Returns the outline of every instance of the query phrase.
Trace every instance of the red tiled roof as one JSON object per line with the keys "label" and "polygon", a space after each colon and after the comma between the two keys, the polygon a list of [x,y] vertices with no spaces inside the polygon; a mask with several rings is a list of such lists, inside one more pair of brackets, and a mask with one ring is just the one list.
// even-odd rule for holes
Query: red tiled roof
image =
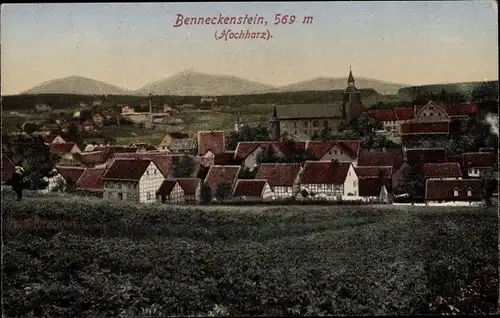
{"label": "red tiled roof", "polygon": [[213,164],[218,165],[237,165],[241,164],[241,160],[237,159],[235,159],[235,152],[233,151],[227,151],[224,153],[214,155],[214,160]]}
{"label": "red tiled roof", "polygon": [[369,149],[365,148],[361,148],[359,152],[358,162],[358,166],[392,166],[396,170],[400,168],[403,163],[403,152],[401,148],[375,148]]}
{"label": "red tiled roof", "polygon": [[291,142],[276,142],[272,143],[273,150],[274,148],[275,150],[277,155],[286,156],[292,155],[306,150],[306,142],[304,141],[293,141]]}
{"label": "red tiled roof", "polygon": [[1,156],[1,182],[2,184],[9,180],[13,173],[15,169],[15,166],[9,158],[2,153]]}
{"label": "red tiled roof", "polygon": [[447,152],[445,148],[414,148],[406,150],[406,161],[410,164],[436,163],[443,163],[447,161]]}
{"label": "red tiled roof", "polygon": [[353,159],[358,157],[360,146],[360,140],[308,140],[305,149],[310,151],[313,157],[318,160],[322,158],[332,147],[336,146],[343,150],[347,155]]}
{"label": "red tiled roof", "polygon": [[267,185],[267,180],[257,179],[241,179],[237,180],[233,194],[233,196],[246,196],[261,197],[264,190],[266,183]]}
{"label": "red tiled roof", "polygon": [[344,184],[349,169],[352,163],[346,162],[320,161],[307,161],[304,165],[302,173],[300,177],[299,184],[332,184],[339,185]]}
{"label": "red tiled roof", "polygon": [[409,122],[401,123],[401,135],[424,134],[449,134],[450,129],[449,121],[428,121],[424,122],[420,121],[413,121]]}
{"label": "red tiled roof", "polygon": [[[481,181],[473,179],[448,180],[444,179],[427,179],[425,190],[425,200],[438,200],[461,201],[477,201],[481,200]],[[454,196],[454,191],[458,190],[458,196]],[[471,190],[471,196],[467,196],[467,191]]]}
{"label": "red tiled roof", "polygon": [[475,168],[485,168],[494,167],[495,162],[496,158],[495,153],[491,152],[490,153],[484,152],[474,152],[472,153],[465,153],[461,156],[463,156],[463,165],[464,169]]}
{"label": "red tiled roof", "polygon": [[157,194],[166,195],[170,195],[171,192],[177,183],[177,181],[175,180],[164,180],[161,185],[158,189],[156,193]]}
{"label": "red tiled roof", "polygon": [[252,152],[256,150],[259,146],[265,149],[273,142],[258,141],[256,142],[252,141],[248,141],[250,142],[238,142],[238,144],[235,151],[234,156],[235,159],[243,160],[247,158]]}
{"label": "red tiled roof", "polygon": [[205,155],[209,151],[214,154],[225,153],[225,140],[224,131],[199,131],[198,134],[198,154],[201,156]]}
{"label": "red tiled roof", "polygon": [[197,187],[201,184],[201,180],[198,178],[179,178],[175,180],[179,183],[179,184],[183,190],[185,195],[192,195],[196,194]]}
{"label": "red tiled roof", "polygon": [[407,108],[394,108],[394,111],[396,120],[409,120],[414,119],[415,115],[414,113],[414,109],[410,107],[405,107]]}
{"label": "red tiled roof", "polygon": [[378,179],[379,173],[382,170],[386,178],[391,178],[393,173],[393,167],[391,166],[359,166],[354,168],[354,169],[356,173],[359,178],[368,177],[377,177]]}
{"label": "red tiled roof", "polygon": [[109,168],[102,177],[102,179],[121,180],[128,180],[139,181],[146,171],[150,164],[152,160],[144,159],[115,159]]}
{"label": "red tiled roof", "polygon": [[449,163],[424,163],[423,167],[425,178],[457,178],[462,177],[462,172],[459,163],[447,162]]}
{"label": "red tiled roof", "polygon": [[479,112],[479,108],[478,104],[472,103],[462,103],[464,104],[448,105],[446,106],[446,110],[447,114],[451,117],[470,116],[474,116],[478,114]]}
{"label": "red tiled roof", "polygon": [[[366,197],[377,197],[381,194],[382,185],[378,177],[366,177],[358,179],[358,184],[359,196]],[[392,191],[392,179],[388,178],[384,180],[384,184],[387,190],[390,194]]]}
{"label": "red tiled roof", "polygon": [[75,143],[73,142],[68,142],[64,143],[54,143],[50,144],[50,149],[51,153],[60,154],[65,154],[70,153],[73,148],[75,145]]}
{"label": "red tiled roof", "polygon": [[110,160],[109,153],[105,151],[93,151],[91,152],[75,153],[72,155],[75,160],[82,164],[86,166],[94,166],[94,165],[106,163],[106,162],[109,158]]}
{"label": "red tiled roof", "polygon": [[212,165],[209,169],[208,173],[205,179],[205,181],[211,189],[213,195],[215,194],[219,185],[225,183],[230,184],[231,188],[232,188],[240,173],[241,166],[226,166]]}
{"label": "red tiled roof", "polygon": [[83,173],[79,179],[77,183],[77,187],[82,189],[91,190],[102,190],[104,187],[104,182],[102,178],[107,168],[87,168]]}
{"label": "red tiled roof", "polygon": [[86,169],[81,167],[65,166],[57,166],[56,169],[61,175],[67,183],[74,184],[76,184],[80,177],[81,177],[85,170]]}
{"label": "red tiled roof", "polygon": [[292,187],[301,169],[301,165],[297,163],[266,163],[260,165],[259,169],[254,179],[263,179],[267,180],[271,187],[279,186]]}
{"label": "red tiled roof", "polygon": [[176,161],[175,163],[176,158],[180,159],[182,156],[173,156],[169,155],[165,156],[166,155],[162,156],[156,156],[151,158],[155,164],[164,176],[166,176],[169,174],[170,170],[174,168]]}
{"label": "red tiled roof", "polygon": [[396,120],[395,113],[393,109],[371,109],[367,111],[367,114],[374,117],[377,121],[385,122],[386,121],[394,121]]}

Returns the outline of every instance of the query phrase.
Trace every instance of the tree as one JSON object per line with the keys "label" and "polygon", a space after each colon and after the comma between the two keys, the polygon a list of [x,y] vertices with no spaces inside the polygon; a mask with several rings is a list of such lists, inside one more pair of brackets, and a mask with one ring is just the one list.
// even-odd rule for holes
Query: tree
{"label": "tree", "polygon": [[378,134],[374,134],[376,135],[362,137],[361,140],[361,147],[364,148],[398,148],[401,146],[388,139],[383,135]]}
{"label": "tree", "polygon": [[232,189],[231,185],[226,183],[222,183],[217,186],[216,195],[217,200],[222,201],[230,198],[231,197]]}
{"label": "tree", "polygon": [[408,194],[410,200],[423,196],[425,191],[425,178],[422,165],[417,164],[415,165],[410,165],[408,170],[406,174],[403,179],[403,184],[402,189],[404,193]]}
{"label": "tree", "polygon": [[174,157],[174,177],[177,178],[187,178],[191,177],[195,169],[196,164],[193,158],[189,156],[185,155],[184,155],[179,158],[180,157]]}
{"label": "tree", "polygon": [[491,168],[489,169],[484,171],[481,175],[481,186],[482,198],[487,206],[490,206],[492,202],[491,201],[491,196],[492,198],[494,192],[498,185],[498,181],[499,175],[498,168]]}
{"label": "tree", "polygon": [[115,145],[116,143],[117,142],[115,137],[113,136],[106,135],[108,136],[104,136],[104,143],[107,144],[111,145]]}
{"label": "tree", "polygon": [[376,120],[373,116],[369,116],[369,115],[364,114],[356,120],[353,125],[354,130],[358,133],[361,137],[374,135],[374,131],[377,130],[383,129],[383,125],[382,122]]}
{"label": "tree", "polygon": [[251,170],[249,169],[251,168],[244,168],[240,177],[238,178],[243,179],[254,179],[258,171],[257,167]]}
{"label": "tree", "polygon": [[211,188],[207,183],[203,182],[201,185],[200,194],[200,199],[201,203],[207,204],[211,202],[212,202],[212,192]]}
{"label": "tree", "polygon": [[265,141],[269,140],[269,134],[268,130],[265,126],[259,125],[255,127],[252,127],[248,125],[244,125],[239,131],[231,131],[226,138],[226,148],[229,150],[235,150],[237,146],[238,142],[247,141]]}
{"label": "tree", "polygon": [[267,148],[262,151],[258,153],[256,160],[257,164],[259,165],[263,163],[275,163],[280,162],[280,157],[276,156],[272,150],[268,148]]}
{"label": "tree", "polygon": [[31,122],[27,122],[23,124],[23,131],[29,134],[31,134],[39,129],[39,126],[36,124]]}
{"label": "tree", "polygon": [[360,136],[358,132],[354,130],[350,129],[348,130],[344,130],[338,133],[336,137],[337,137],[338,140],[359,140],[360,138]]}

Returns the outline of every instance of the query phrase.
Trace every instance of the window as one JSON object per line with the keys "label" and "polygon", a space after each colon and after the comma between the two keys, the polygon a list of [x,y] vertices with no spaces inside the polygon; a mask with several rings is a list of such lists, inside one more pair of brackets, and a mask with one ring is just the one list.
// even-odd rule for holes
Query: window
{"label": "window", "polygon": [[459,193],[458,190],[454,190],[454,196],[458,196]]}
{"label": "window", "polygon": [[329,121],[325,120],[323,122],[323,127],[328,127],[328,122]]}
{"label": "window", "polygon": [[356,187],[357,185],[357,180],[354,180],[353,182],[353,186]]}
{"label": "window", "polygon": [[433,113],[431,111],[430,116],[433,116]]}
{"label": "window", "polygon": [[118,198],[119,200],[123,200],[123,193],[119,192],[121,193],[118,193]]}
{"label": "window", "polygon": [[146,173],[146,175],[149,175],[149,170],[147,170]]}
{"label": "window", "polygon": [[153,174],[156,175],[157,174],[157,170],[155,169],[153,169]]}
{"label": "window", "polygon": [[313,121],[313,127],[318,127],[319,125],[317,120]]}
{"label": "window", "polygon": [[307,130],[304,130],[304,135],[307,135],[308,134]]}
{"label": "window", "polygon": [[428,108],[431,110],[433,110],[433,107],[431,106]]}
{"label": "window", "polygon": [[471,196],[472,194],[471,190],[469,189],[467,192],[467,196]]}
{"label": "window", "polygon": [[334,150],[334,155],[337,155],[337,150]]}
{"label": "window", "polygon": [[340,154],[343,155],[344,155],[343,151],[340,151]]}
{"label": "window", "polygon": [[438,117],[441,117],[441,113],[437,113]]}
{"label": "window", "polygon": [[307,128],[308,126],[308,122],[304,122],[303,125],[304,128]]}
{"label": "window", "polygon": [[150,200],[151,198],[151,192],[147,192],[147,200]]}
{"label": "window", "polygon": [[297,128],[297,122],[293,122],[293,127],[296,128]]}

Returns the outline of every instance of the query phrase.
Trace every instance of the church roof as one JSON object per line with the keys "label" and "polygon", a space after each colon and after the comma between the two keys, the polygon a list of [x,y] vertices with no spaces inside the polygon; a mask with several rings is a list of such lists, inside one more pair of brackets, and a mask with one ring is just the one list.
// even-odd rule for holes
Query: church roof
{"label": "church roof", "polygon": [[292,119],[315,118],[342,118],[342,111],[341,102],[334,102],[336,103],[322,104],[300,104],[280,105],[276,105],[275,108],[277,116],[280,120],[285,119]]}
{"label": "church roof", "polygon": [[350,82],[354,82],[355,81],[353,75],[352,76],[352,72],[350,69],[348,80],[348,84]]}

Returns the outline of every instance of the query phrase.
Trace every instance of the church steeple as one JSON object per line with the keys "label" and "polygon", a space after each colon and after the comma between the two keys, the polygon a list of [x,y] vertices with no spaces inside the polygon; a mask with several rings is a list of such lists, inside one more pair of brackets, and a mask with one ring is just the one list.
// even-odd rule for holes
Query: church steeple
{"label": "church steeple", "polygon": [[281,134],[280,129],[280,122],[278,117],[277,114],[276,106],[274,106],[273,109],[273,113],[272,117],[269,122],[269,136],[272,142],[273,141],[279,141],[280,139]]}
{"label": "church steeple", "polygon": [[353,76],[352,74],[352,70],[350,65],[350,70],[348,78],[348,86],[354,86],[355,81]]}

